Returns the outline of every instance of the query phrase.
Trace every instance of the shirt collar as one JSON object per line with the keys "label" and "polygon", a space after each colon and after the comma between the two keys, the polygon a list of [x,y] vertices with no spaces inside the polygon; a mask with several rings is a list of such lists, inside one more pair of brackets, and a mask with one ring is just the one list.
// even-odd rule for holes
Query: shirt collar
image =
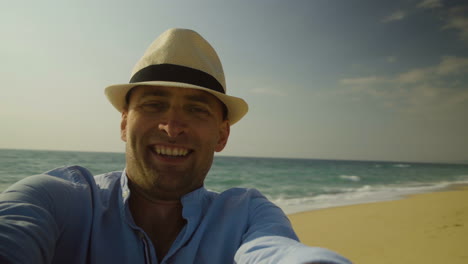
{"label": "shirt collar", "polygon": [[[203,186],[185,195],[180,199],[183,207],[182,216],[187,220],[187,224],[184,227],[174,243],[179,246],[184,244],[193,235],[200,223],[209,205],[210,192]],[[121,213],[123,217],[132,228],[139,230],[142,230],[135,224],[128,205],[128,200],[130,196],[130,190],[128,186],[128,179],[125,169],[122,173],[120,181],[121,187]]]}
{"label": "shirt collar", "polygon": [[130,190],[128,186],[128,179],[125,168],[122,172],[122,173],[120,181],[122,192],[121,196],[122,198],[122,203],[125,204],[127,203],[128,199],[130,196]]}
{"label": "shirt collar", "polygon": [[[183,206],[184,210],[183,215],[188,217],[189,215],[193,215],[194,213],[203,211],[202,208],[206,206],[204,204],[206,201],[209,191],[203,186],[191,192],[186,194],[181,198],[181,202]],[[122,191],[121,196],[123,208],[128,207],[128,200],[131,193],[128,184],[128,177],[126,173],[126,169],[123,169],[120,181]]]}

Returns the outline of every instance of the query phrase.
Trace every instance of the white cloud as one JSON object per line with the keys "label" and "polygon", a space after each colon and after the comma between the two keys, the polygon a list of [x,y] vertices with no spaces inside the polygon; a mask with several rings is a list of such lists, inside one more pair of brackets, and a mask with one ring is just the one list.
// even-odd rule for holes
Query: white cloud
{"label": "white cloud", "polygon": [[446,23],[443,28],[444,29],[454,29],[458,31],[459,31],[459,35],[460,39],[466,42],[468,42],[468,18],[466,14],[468,14],[468,6],[459,6],[461,7],[456,7],[449,10],[447,18]]}
{"label": "white cloud", "polygon": [[347,78],[339,80],[340,84],[344,85],[359,86],[365,86],[379,84],[386,82],[387,83],[407,84],[416,83],[420,83],[433,80],[434,79],[449,75],[463,75],[468,74],[468,58],[451,56],[443,56],[439,64],[431,67],[416,68],[399,74],[394,77],[372,76],[351,78]]}
{"label": "white cloud", "polygon": [[468,58],[462,58],[451,56],[446,56],[444,57],[443,57],[441,62],[436,68],[436,73],[441,75],[458,74],[468,73]]}
{"label": "white cloud", "polygon": [[451,56],[444,56],[439,64],[435,66],[431,67],[413,69],[404,73],[399,74],[395,79],[395,81],[405,84],[416,83],[423,82],[435,79],[448,75],[452,75],[468,73],[468,58],[463,58]]}
{"label": "white cloud", "polygon": [[386,17],[385,17],[381,20],[383,23],[387,23],[404,19],[407,15],[407,13],[405,11],[399,10],[395,12]]}
{"label": "white cloud", "polygon": [[395,81],[402,83],[415,83],[420,82],[424,80],[431,74],[432,70],[429,68],[421,68],[419,69],[414,69],[404,73],[400,74],[396,77]]}
{"label": "white cloud", "polygon": [[409,113],[427,114],[428,112],[435,113],[440,113],[448,111],[452,111],[451,113],[457,115],[461,113],[468,114],[468,109],[465,104],[468,104],[468,83],[462,79],[468,74],[468,58],[449,56],[441,57],[440,63],[431,67],[415,68],[390,77],[376,76],[349,78],[340,80],[339,83],[345,87],[344,93],[348,94],[350,98],[358,98],[362,99],[369,96],[386,107]]}
{"label": "white cloud", "polygon": [[440,0],[423,0],[423,1],[419,3],[417,7],[422,8],[435,8],[442,7],[442,1]]}

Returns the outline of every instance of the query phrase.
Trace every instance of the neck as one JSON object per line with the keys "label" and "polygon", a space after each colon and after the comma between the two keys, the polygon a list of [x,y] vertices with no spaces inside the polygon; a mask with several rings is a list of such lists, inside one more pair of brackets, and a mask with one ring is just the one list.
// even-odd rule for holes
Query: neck
{"label": "neck", "polygon": [[136,189],[130,187],[132,192],[129,200],[129,204],[135,223],[147,233],[151,240],[156,251],[159,260],[161,261],[167,253],[175,239],[186,223],[186,221],[182,216],[182,203],[178,200],[158,200],[152,199],[150,200]]}

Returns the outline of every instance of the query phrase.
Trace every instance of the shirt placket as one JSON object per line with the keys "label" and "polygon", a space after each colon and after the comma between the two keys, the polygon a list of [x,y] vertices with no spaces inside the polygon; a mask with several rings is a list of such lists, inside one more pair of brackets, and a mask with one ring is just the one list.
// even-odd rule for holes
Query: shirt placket
{"label": "shirt placket", "polygon": [[146,238],[145,234],[141,231],[138,231],[138,235],[141,240],[143,243],[144,250],[145,262],[147,264],[152,264],[150,252],[149,245]]}
{"label": "shirt placket", "polygon": [[159,264],[156,256],[153,247],[144,231],[135,224],[131,215],[127,200],[128,200],[130,194],[130,190],[128,188],[126,175],[124,170],[121,181],[122,191],[122,206],[124,217],[131,229],[133,229],[136,233],[138,237],[141,241],[143,246],[143,251],[145,262],[145,264]]}

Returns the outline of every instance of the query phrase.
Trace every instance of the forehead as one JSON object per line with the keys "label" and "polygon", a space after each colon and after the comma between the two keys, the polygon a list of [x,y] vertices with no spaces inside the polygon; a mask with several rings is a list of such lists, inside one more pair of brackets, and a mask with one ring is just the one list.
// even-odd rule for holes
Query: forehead
{"label": "forehead", "polygon": [[136,98],[156,96],[163,97],[184,97],[193,95],[194,96],[206,97],[209,98],[210,94],[206,92],[200,90],[183,88],[174,87],[154,86],[137,86],[131,90],[131,98]]}
{"label": "forehead", "polygon": [[131,90],[127,96],[128,98],[128,103],[142,99],[148,97],[164,97],[170,99],[176,98],[177,99],[182,99],[202,102],[208,104],[222,104],[222,102],[213,95],[205,91],[196,89],[174,87],[158,86],[137,86]]}

